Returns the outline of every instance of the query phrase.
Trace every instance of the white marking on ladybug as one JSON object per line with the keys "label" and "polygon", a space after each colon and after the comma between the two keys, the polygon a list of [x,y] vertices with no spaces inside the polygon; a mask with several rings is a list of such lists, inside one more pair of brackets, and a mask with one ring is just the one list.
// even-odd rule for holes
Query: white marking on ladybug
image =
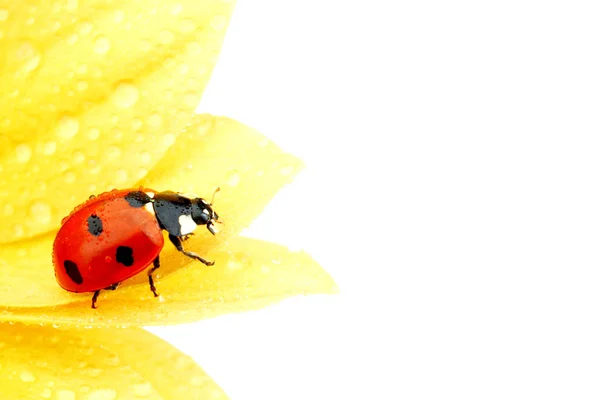
{"label": "white marking on ladybug", "polygon": [[180,227],[180,231],[181,235],[186,235],[193,232],[196,228],[197,226],[190,215],[183,214],[181,215],[180,215],[178,220]]}
{"label": "white marking on ladybug", "polygon": [[145,204],[144,207],[147,211],[153,215],[155,215],[155,211],[152,202],[149,202]]}
{"label": "white marking on ladybug", "polygon": [[206,208],[202,210],[202,212],[208,215],[210,215],[210,211],[209,213],[208,208],[207,210]]}
{"label": "white marking on ladybug", "polygon": [[199,200],[201,200],[203,204],[208,205],[209,204],[206,200],[202,199]]}
{"label": "white marking on ladybug", "polygon": [[149,196],[147,197],[153,198],[155,197],[155,193],[153,192],[144,192]]}

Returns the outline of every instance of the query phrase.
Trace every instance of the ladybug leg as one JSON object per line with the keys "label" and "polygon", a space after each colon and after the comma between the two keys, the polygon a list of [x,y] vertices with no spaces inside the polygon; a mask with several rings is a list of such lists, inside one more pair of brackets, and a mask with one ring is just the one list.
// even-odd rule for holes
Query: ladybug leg
{"label": "ladybug leg", "polygon": [[186,241],[190,239],[194,234],[193,232],[188,234],[187,234],[182,237],[181,238],[182,241]]}
{"label": "ladybug leg", "polygon": [[92,303],[91,307],[94,309],[96,309],[96,302],[98,297],[101,290],[96,290],[93,295],[92,299]]}
{"label": "ladybug leg", "polygon": [[[92,300],[92,308],[95,309],[97,308],[96,303],[101,290],[96,290],[93,295]],[[116,290],[117,288],[120,284],[120,282],[113,284],[103,289],[106,290]]]}
{"label": "ladybug leg", "polygon": [[156,290],[153,279],[152,273],[161,266],[160,265],[159,257],[157,256],[154,261],[154,265],[148,272],[148,277],[150,288],[153,293],[155,297],[158,297],[159,295]]}
{"label": "ladybug leg", "polygon": [[182,241],[180,237],[170,234],[169,233],[169,238],[170,240],[177,249],[177,250],[181,252],[185,255],[189,257],[197,260],[208,266],[214,265],[214,262],[212,261],[207,260],[201,257],[195,253],[183,250]]}

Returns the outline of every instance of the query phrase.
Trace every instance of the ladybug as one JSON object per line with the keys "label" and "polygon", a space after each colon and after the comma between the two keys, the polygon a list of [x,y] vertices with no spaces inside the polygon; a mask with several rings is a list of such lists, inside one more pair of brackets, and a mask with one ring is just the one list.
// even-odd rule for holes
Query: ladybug
{"label": "ladybug", "polygon": [[213,198],[210,203],[203,199],[169,191],[159,192],[149,189],[137,189],[115,190],[91,197],[88,201],[78,206],[62,222],[53,244],[53,261],[56,280],[63,289],[72,292],[94,292],[92,299],[92,308],[96,308],[96,301],[101,290],[115,290],[120,283],[152,265],[148,272],[149,286],[155,297],[159,296],[154,285],[152,273],[160,267],[159,254],[163,247],[164,242],[162,230],[166,231],[172,244],[185,255],[209,266],[215,263],[183,249],[182,242],[188,239],[198,225],[205,225],[210,233],[216,233],[214,224],[218,222],[219,215],[212,209]]}

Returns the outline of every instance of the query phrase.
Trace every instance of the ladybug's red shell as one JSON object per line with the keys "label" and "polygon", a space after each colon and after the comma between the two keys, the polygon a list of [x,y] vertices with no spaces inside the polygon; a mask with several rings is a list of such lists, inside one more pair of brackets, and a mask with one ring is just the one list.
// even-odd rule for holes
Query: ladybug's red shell
{"label": "ladybug's red shell", "polygon": [[61,287],[71,292],[86,292],[100,290],[122,281],[138,273],[148,267],[159,254],[163,246],[164,241],[161,229],[152,209],[128,200],[127,196],[131,194],[131,190],[120,190],[103,194],[90,200],[77,208],[64,220],[54,242],[53,257],[56,278]]}

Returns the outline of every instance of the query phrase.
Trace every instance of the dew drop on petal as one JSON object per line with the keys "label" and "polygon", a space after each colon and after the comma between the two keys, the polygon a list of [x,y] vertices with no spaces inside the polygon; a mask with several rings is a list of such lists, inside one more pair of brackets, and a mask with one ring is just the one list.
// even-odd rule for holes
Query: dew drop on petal
{"label": "dew drop on petal", "polygon": [[217,15],[211,19],[210,24],[212,28],[218,31],[224,30],[227,24],[227,19],[225,16]]}
{"label": "dew drop on petal", "polygon": [[48,142],[46,142],[43,146],[43,147],[42,151],[44,155],[51,155],[55,153],[57,146],[56,142],[52,141]]}
{"label": "dew drop on petal", "polygon": [[87,396],[87,400],[112,400],[116,399],[117,394],[115,390],[111,389],[96,389],[88,394]]}
{"label": "dew drop on petal", "polygon": [[3,212],[5,216],[11,216],[14,212],[14,207],[10,204],[5,204],[3,208]]}
{"label": "dew drop on petal", "polygon": [[148,117],[148,121],[147,122],[150,127],[156,128],[161,126],[162,124],[162,118],[160,114],[153,114]]}
{"label": "dew drop on petal", "polygon": [[171,14],[174,15],[176,15],[180,14],[183,9],[183,6],[180,4],[175,4],[171,10]]}
{"label": "dew drop on petal", "polygon": [[99,54],[106,54],[111,48],[111,43],[109,39],[105,36],[104,35],[100,35],[95,39],[94,44],[94,51]]}
{"label": "dew drop on petal", "polygon": [[176,138],[174,134],[165,134],[163,137],[163,146],[165,147],[169,147],[173,145],[176,139]]}
{"label": "dew drop on petal", "polygon": [[118,84],[113,93],[112,100],[113,104],[120,108],[128,108],[134,105],[138,101],[139,97],[139,92],[138,88],[134,85],[130,83],[126,82],[122,82]]}
{"label": "dew drop on petal", "polygon": [[87,135],[88,139],[92,140],[96,140],[100,135],[100,131],[96,128],[92,128],[88,130]]}
{"label": "dew drop on petal", "polygon": [[285,176],[289,176],[289,175],[293,174],[294,170],[294,167],[292,166],[288,166],[280,169],[280,174]]}
{"label": "dew drop on petal", "polygon": [[52,390],[49,388],[44,388],[41,393],[40,396],[43,398],[48,399],[52,397]]}
{"label": "dew drop on petal", "polygon": [[116,171],[116,180],[118,183],[122,183],[126,181],[128,178],[128,174],[127,170],[123,169],[120,169]]}
{"label": "dew drop on petal", "polygon": [[37,223],[44,224],[49,224],[52,215],[50,206],[48,204],[41,201],[36,201],[31,204],[29,210],[31,216]]}
{"label": "dew drop on petal", "polygon": [[151,384],[147,382],[148,383],[138,384],[134,384],[132,388],[133,394],[138,397],[149,397],[152,391],[152,386]]}
{"label": "dew drop on petal", "polygon": [[113,14],[113,21],[116,23],[120,23],[125,19],[125,15],[124,11],[120,10],[115,10]]}
{"label": "dew drop on petal", "polygon": [[67,0],[65,8],[68,11],[73,12],[77,10],[78,6],[78,0]]}
{"label": "dew drop on petal", "polygon": [[71,171],[64,173],[64,178],[65,182],[70,184],[75,182],[76,178],[76,174],[72,171]]}
{"label": "dew drop on petal", "polygon": [[35,47],[29,43],[24,43],[16,50],[15,59],[21,64],[19,69],[16,75],[20,77],[28,76],[30,72],[34,70],[39,66],[41,59],[41,55]]}
{"label": "dew drop on petal", "polygon": [[140,156],[140,159],[141,163],[146,164],[150,162],[151,160],[151,154],[147,152],[143,152]]}
{"label": "dew drop on petal", "polygon": [[172,31],[166,30],[162,30],[159,34],[159,42],[163,44],[167,44],[172,43],[175,37],[175,36]]}
{"label": "dew drop on petal", "polygon": [[85,81],[78,81],[76,85],[77,90],[82,91],[86,90],[88,87],[88,83]]}
{"label": "dew drop on petal", "polygon": [[237,170],[231,170],[227,173],[226,178],[226,183],[230,186],[234,186],[238,185],[241,179],[241,176]]}
{"label": "dew drop on petal", "polygon": [[59,389],[61,390],[57,390],[55,398],[57,399],[55,400],[74,400],[76,399],[76,395],[73,391],[66,389]]}
{"label": "dew drop on petal", "polygon": [[8,19],[9,15],[9,11],[5,9],[0,9],[0,21],[6,21]]}
{"label": "dew drop on petal", "polygon": [[15,147],[16,153],[16,157],[17,161],[21,163],[25,163],[29,161],[31,159],[32,151],[31,147],[27,144],[20,144]]}
{"label": "dew drop on petal", "polygon": [[78,133],[79,129],[79,121],[75,118],[71,116],[65,116],[61,117],[56,128],[56,133],[58,137],[65,139],[69,139],[73,137]]}
{"label": "dew drop on petal", "polygon": [[106,156],[110,158],[117,158],[121,157],[122,153],[122,152],[121,148],[115,145],[110,145],[106,150]]}
{"label": "dew drop on petal", "polygon": [[36,381],[36,377],[29,371],[22,371],[19,375],[20,379],[24,382],[34,382]]}
{"label": "dew drop on petal", "polygon": [[189,19],[186,19],[181,21],[178,27],[181,33],[187,34],[190,33],[196,29],[196,25],[194,21]]}

